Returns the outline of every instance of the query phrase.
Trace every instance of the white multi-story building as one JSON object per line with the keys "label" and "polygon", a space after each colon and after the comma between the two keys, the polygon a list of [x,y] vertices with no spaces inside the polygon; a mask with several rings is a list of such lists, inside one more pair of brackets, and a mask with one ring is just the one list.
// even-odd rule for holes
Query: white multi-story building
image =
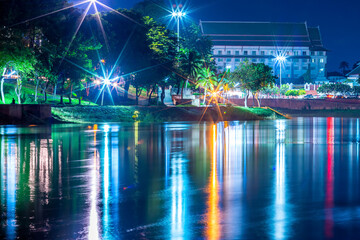
{"label": "white multi-story building", "polygon": [[[213,43],[213,54],[219,71],[223,71],[227,69],[234,70],[241,62],[246,60],[255,63],[264,63],[272,67],[275,74],[279,76],[281,67],[281,75],[283,83],[293,82],[302,77],[306,74],[310,74],[313,81],[325,79],[327,56],[327,52],[322,43],[319,27],[308,27],[306,23],[286,23],[264,22],[234,22],[212,21],[200,21],[200,25],[203,35],[209,37]],[[275,58],[280,55],[285,56],[286,60],[281,64]]]}

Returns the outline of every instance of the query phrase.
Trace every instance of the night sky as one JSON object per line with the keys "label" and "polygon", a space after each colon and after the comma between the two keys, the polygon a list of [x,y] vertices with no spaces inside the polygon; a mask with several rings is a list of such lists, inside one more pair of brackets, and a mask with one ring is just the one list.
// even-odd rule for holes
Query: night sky
{"label": "night sky", "polygon": [[[194,21],[204,20],[243,21],[267,21],[290,22],[307,22],[308,26],[319,26],[322,34],[323,42],[325,47],[330,50],[328,60],[328,71],[339,71],[339,65],[341,61],[347,61],[351,69],[356,61],[360,60],[360,1],[356,0],[272,0],[251,0],[247,1],[237,0],[191,0],[187,2],[189,6],[194,11],[189,14]],[[138,0],[99,0],[114,8],[131,8]]]}

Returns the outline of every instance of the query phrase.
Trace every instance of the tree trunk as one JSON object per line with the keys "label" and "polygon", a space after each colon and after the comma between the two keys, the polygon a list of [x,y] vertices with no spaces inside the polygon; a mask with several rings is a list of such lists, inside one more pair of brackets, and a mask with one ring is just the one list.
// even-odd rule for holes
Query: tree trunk
{"label": "tree trunk", "polygon": [[64,104],[63,100],[64,90],[65,79],[63,75],[62,85],[61,88],[60,103],[61,104],[63,105]]}
{"label": "tree trunk", "polygon": [[125,82],[124,91],[124,100],[127,101],[128,99],[128,93],[130,85],[130,81],[129,80]]}
{"label": "tree trunk", "polygon": [[179,83],[177,87],[177,95],[181,94],[180,93],[181,83]]}
{"label": "tree trunk", "polygon": [[258,97],[260,97],[258,95],[260,94],[258,93],[255,94],[255,98],[257,101],[259,109],[261,106],[260,107],[260,102]]}
{"label": "tree trunk", "polygon": [[54,87],[53,98],[55,99],[56,98],[57,86],[57,82],[56,82]]}
{"label": "tree trunk", "polygon": [[165,89],[167,88],[163,87],[162,86],[161,99],[161,103],[164,104],[165,94]]}
{"label": "tree trunk", "polygon": [[3,103],[5,104],[5,100],[3,87],[4,83],[4,78],[2,78],[1,81],[1,98]]}
{"label": "tree trunk", "polygon": [[22,86],[21,79],[19,81],[18,79],[16,85],[15,89],[15,93],[18,99],[18,104],[21,104],[21,90]]}
{"label": "tree trunk", "polygon": [[244,107],[248,108],[246,107],[248,107],[247,104],[249,93],[248,89],[247,91],[246,89],[246,94],[244,103]]}
{"label": "tree trunk", "polygon": [[39,80],[38,78],[36,82],[35,95],[35,102],[39,101],[38,100],[38,92]]}
{"label": "tree trunk", "polygon": [[69,101],[70,106],[72,104],[71,93],[70,93],[68,97]]}
{"label": "tree trunk", "polygon": [[47,101],[47,93],[45,89],[44,94],[44,103],[48,102]]}
{"label": "tree trunk", "polygon": [[206,100],[207,90],[205,87],[204,98],[203,104],[206,104]]}
{"label": "tree trunk", "polygon": [[183,99],[183,96],[185,83],[184,83],[181,88],[181,99]]}
{"label": "tree trunk", "polygon": [[150,91],[148,100],[148,104],[151,105],[151,99],[152,95],[155,90],[156,86],[156,83],[154,86]]}

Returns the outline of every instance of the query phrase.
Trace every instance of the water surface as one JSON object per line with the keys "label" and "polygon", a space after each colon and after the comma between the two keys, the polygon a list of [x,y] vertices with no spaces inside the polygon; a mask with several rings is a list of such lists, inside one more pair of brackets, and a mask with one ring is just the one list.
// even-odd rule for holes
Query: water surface
{"label": "water surface", "polygon": [[53,125],[48,127],[30,126],[26,127],[0,126],[0,191],[0,238],[15,239],[195,239],[354,239],[360,236],[360,120],[335,118],[298,118],[291,120],[261,121],[253,122],[191,123],[84,125]]}

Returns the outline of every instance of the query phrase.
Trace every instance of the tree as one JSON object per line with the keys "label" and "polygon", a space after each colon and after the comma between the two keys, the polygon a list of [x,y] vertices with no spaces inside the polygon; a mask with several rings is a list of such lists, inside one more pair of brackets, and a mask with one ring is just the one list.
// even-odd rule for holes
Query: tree
{"label": "tree", "polygon": [[[3,35],[0,36],[0,69],[10,69],[16,72],[19,77],[17,79],[17,83],[15,86],[15,92],[17,96],[19,105],[21,102],[22,84],[24,79],[30,78],[36,62],[36,60],[34,56],[34,52],[29,48],[25,47],[22,41],[22,37],[21,32],[17,31],[13,31],[7,38]],[[1,83],[1,98],[3,103],[5,103],[5,100],[3,88],[4,78],[2,78]]]}
{"label": "tree", "polygon": [[278,95],[280,93],[280,89],[279,88],[275,86],[271,86],[269,85],[268,87],[264,88],[261,92],[261,93],[269,96],[270,95]]}
{"label": "tree", "polygon": [[198,88],[200,87],[204,89],[204,98],[203,102],[205,105],[207,93],[208,90],[213,91],[215,86],[217,85],[217,77],[215,73],[208,67],[204,67],[198,70],[198,76],[196,84],[196,88]]}
{"label": "tree", "polygon": [[290,91],[290,88],[288,84],[285,84],[281,85],[279,93],[282,95],[286,95],[285,94],[289,89]]}
{"label": "tree", "polygon": [[204,62],[200,55],[199,55],[197,51],[186,49],[180,49],[180,64],[179,68],[180,72],[184,77],[186,79],[183,84],[181,90],[181,98],[183,98],[183,93],[185,87],[186,90],[189,80],[194,83],[196,80],[197,73],[202,66],[203,66]]}
{"label": "tree", "polygon": [[247,99],[250,91],[256,98],[259,108],[260,107],[259,94],[262,90],[269,86],[274,86],[276,78],[272,73],[272,68],[262,63],[258,64],[253,63],[251,64],[247,61],[243,63],[232,73],[230,78],[235,82],[239,82],[244,90],[245,88],[246,94],[245,103],[245,107],[247,107]]}
{"label": "tree", "polygon": [[339,69],[342,69],[343,76],[344,75],[346,74],[346,70],[348,70],[349,66],[348,62],[344,61],[342,61],[341,63],[340,61]]}

